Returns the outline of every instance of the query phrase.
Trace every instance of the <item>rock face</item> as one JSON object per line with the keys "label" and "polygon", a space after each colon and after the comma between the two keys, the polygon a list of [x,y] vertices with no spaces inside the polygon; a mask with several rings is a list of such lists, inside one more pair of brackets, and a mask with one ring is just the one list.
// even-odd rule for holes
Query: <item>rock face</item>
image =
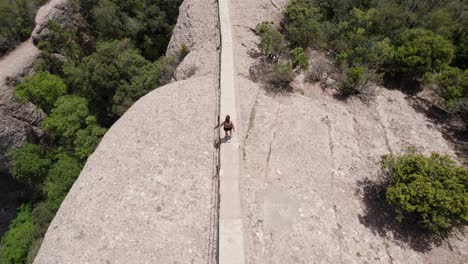
{"label": "rock face", "polygon": [[21,104],[16,101],[13,94],[14,86],[10,80],[14,79],[18,79],[27,74],[31,71],[32,63],[39,53],[30,40],[18,47],[0,61],[0,154],[0,173],[7,173],[9,168],[8,161],[6,157],[7,152],[11,149],[22,145],[29,139],[38,137],[42,132],[37,128],[44,116],[44,114],[41,110],[37,110],[35,106],[31,103]]}
{"label": "rock face", "polygon": [[457,232],[439,244],[409,231],[402,231],[392,227],[392,220],[385,217],[382,205],[372,199],[372,185],[368,183],[377,180],[380,156],[392,152],[396,154],[412,144],[425,153],[436,151],[454,156],[454,151],[442,135],[426,117],[412,108],[401,92],[381,89],[373,102],[366,104],[357,99],[344,102],[334,98],[329,92],[323,92],[320,86],[306,83],[299,77],[292,85],[304,91],[304,95],[294,94],[283,96],[268,94],[249,78],[249,68],[257,61],[250,55],[252,49],[257,49],[258,37],[250,30],[264,20],[277,21],[287,0],[239,0],[231,2],[231,12],[234,28],[234,43],[237,65],[236,83],[239,93],[242,117],[243,156],[240,187],[242,196],[247,263],[466,263],[468,259],[468,242],[463,232]]}
{"label": "rock face", "polygon": [[35,45],[37,45],[39,41],[45,39],[49,36],[50,32],[47,27],[47,22],[51,20],[57,21],[59,24],[65,28],[69,28],[75,26],[74,15],[74,11],[72,1],[68,0],[53,0],[49,2],[49,4],[44,6],[38,10],[36,17],[36,26],[32,34],[32,38]]}
{"label": "rock face", "polygon": [[[216,46],[219,41],[216,22],[212,20],[217,10],[216,2],[209,0],[186,0],[181,8],[182,13],[175,31],[171,47],[180,47],[179,35],[191,31],[191,35],[182,41],[190,44],[191,52],[185,59],[181,66],[193,64],[200,69],[190,79],[179,81],[157,89],[139,100],[109,130],[94,153],[89,158],[84,169],[70,191],[50,226],[34,264],[89,263],[206,263],[213,260],[214,235],[213,195],[212,188],[214,172],[214,138],[217,80],[217,72],[213,70],[218,62],[218,52]],[[189,24],[184,18],[184,11],[193,16]]]}
{"label": "rock face", "polygon": [[39,50],[33,45],[33,39],[37,40],[47,33],[45,27],[49,19],[56,19],[61,23],[67,24],[71,10],[71,2],[67,0],[52,0],[39,9],[36,16],[36,27],[33,33],[33,37],[21,44],[12,51],[0,59],[0,163],[0,174],[8,172],[9,166],[6,154],[10,149],[18,147],[25,143],[29,139],[36,139],[42,136],[42,132],[38,127],[45,116],[44,112],[36,108],[33,104],[29,103],[21,104],[16,101],[13,94],[15,83],[23,77],[32,72],[32,64],[39,54]]}

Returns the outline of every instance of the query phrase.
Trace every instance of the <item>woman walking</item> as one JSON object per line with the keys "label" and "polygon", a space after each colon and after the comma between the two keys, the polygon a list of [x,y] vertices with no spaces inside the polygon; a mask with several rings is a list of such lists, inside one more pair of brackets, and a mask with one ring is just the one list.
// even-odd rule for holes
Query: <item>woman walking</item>
{"label": "woman walking", "polygon": [[232,132],[235,132],[235,128],[234,124],[230,119],[230,117],[231,116],[227,115],[224,122],[223,122],[214,128],[216,129],[222,126],[225,132],[225,136],[226,140],[230,139],[232,135]]}

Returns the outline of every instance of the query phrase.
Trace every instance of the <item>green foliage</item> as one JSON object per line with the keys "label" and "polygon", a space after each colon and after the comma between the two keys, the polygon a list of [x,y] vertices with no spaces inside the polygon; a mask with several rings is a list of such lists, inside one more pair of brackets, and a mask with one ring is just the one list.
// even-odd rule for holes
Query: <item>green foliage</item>
{"label": "green foliage", "polygon": [[311,47],[322,47],[325,37],[325,35],[321,27],[320,22],[321,16],[319,12],[319,9],[314,6],[314,0],[309,0],[301,1],[297,0],[293,0],[287,7],[285,11],[284,24],[287,36],[294,46],[299,46],[304,48]]}
{"label": "green foliage", "polygon": [[283,35],[274,28],[270,23],[266,22],[261,22],[263,23],[258,24],[256,28],[257,33],[260,34],[261,38],[259,46],[261,52],[265,55],[270,59],[277,61],[283,50],[284,46],[284,39]]}
{"label": "green foliage", "polygon": [[300,67],[298,68],[306,70],[309,66],[309,62],[308,57],[303,48],[296,48],[290,51],[291,60],[293,68]]}
{"label": "green foliage", "polygon": [[430,81],[436,83],[437,87],[438,85],[440,95],[448,102],[459,99],[459,98],[468,97],[468,70],[463,71],[457,68],[446,66],[439,72],[430,76]]}
{"label": "green foliage", "polygon": [[180,52],[180,60],[181,60],[190,53],[190,50],[188,46],[184,43],[181,46],[179,54]]}
{"label": "green foliage", "polygon": [[71,145],[76,136],[77,132],[85,127],[85,121],[89,114],[87,102],[85,98],[73,95],[66,95],[59,98],[55,104],[55,108],[52,110],[50,115],[43,121],[42,128],[51,136],[56,139],[61,139],[63,144],[67,145]]}
{"label": "green foliage", "polygon": [[50,74],[46,72],[39,72],[32,76],[27,77],[23,79],[21,83],[15,87],[15,95],[18,100],[22,102],[30,101],[48,113],[52,109],[56,101],[59,97],[67,92],[67,88],[65,84],[60,77]]}
{"label": "green foliage", "polygon": [[28,251],[31,245],[32,233],[32,223],[31,210],[29,206],[23,205],[18,209],[17,216],[11,223],[8,231],[2,239],[2,244],[1,253],[0,264],[22,264],[26,263],[26,259],[28,254]]}
{"label": "green foliage", "polygon": [[361,67],[352,67],[346,70],[346,77],[342,82],[338,88],[339,91],[342,95],[347,96],[360,93],[362,89],[362,87],[365,83],[364,75],[365,71],[365,68]]}
{"label": "green foliage", "polygon": [[292,66],[290,62],[286,62],[288,63],[283,63],[275,64],[272,72],[269,77],[268,81],[270,84],[273,91],[278,92],[289,90],[290,88],[289,84],[293,79],[293,70]]}
{"label": "green foliage", "polygon": [[152,63],[146,60],[133,46],[129,40],[106,42],[98,44],[97,51],[93,54],[85,58],[81,64],[75,64],[69,63],[65,65],[64,70],[66,83],[71,87],[72,91],[88,99],[92,109],[96,111],[100,122],[106,125],[110,125],[119,117],[138,99],[153,89],[167,82],[170,78],[178,62],[174,57],[163,57]]}
{"label": "green foliage", "polygon": [[454,57],[454,49],[452,44],[441,36],[428,30],[422,29],[409,29],[404,31],[403,31],[396,41],[396,62],[399,68],[397,70],[404,73],[413,74],[420,77],[426,73],[440,70],[445,66],[449,64]]}
{"label": "green foliage", "polygon": [[40,184],[46,175],[51,165],[51,161],[46,157],[44,149],[40,146],[35,144],[27,144],[23,146],[13,150],[8,153],[8,157],[11,162],[10,174],[19,182],[24,184],[32,188]]}
{"label": "green foliage", "polygon": [[48,199],[48,206],[53,210],[57,210],[71,187],[81,171],[81,167],[79,162],[74,158],[68,155],[64,154],[53,166],[50,170],[47,176],[44,189],[47,195]]}
{"label": "green foliage", "polygon": [[99,143],[100,139],[103,137],[107,130],[98,125],[95,116],[88,116],[86,119],[86,123],[87,127],[84,129],[78,131],[76,137],[74,141],[74,155],[81,160],[83,160],[93,153],[94,150]]}
{"label": "green foliage", "polygon": [[85,0],[80,0],[80,6],[84,6],[84,15],[91,14],[88,20],[96,27],[99,37],[103,40],[109,41],[110,40],[128,38],[134,40],[134,44],[141,52],[145,58],[152,61],[162,56],[165,52],[173,26],[177,22],[178,8],[182,1],[180,0],[173,1],[163,0],[135,0],[131,1],[109,0],[99,0],[95,1]]}
{"label": "green foliage", "polygon": [[0,0],[0,56],[4,54],[7,51],[13,48],[22,41],[26,40],[30,35],[34,26],[34,17],[39,1],[29,0]]}
{"label": "green foliage", "polygon": [[448,231],[454,227],[466,225],[468,221],[468,170],[459,166],[447,155],[444,156],[434,153],[429,157],[413,152],[401,155],[392,155],[384,156],[381,164],[384,171],[390,178],[390,183],[387,189],[386,197],[389,203],[394,206],[399,215],[400,220],[410,215],[417,218],[423,226],[432,231],[438,233]]}

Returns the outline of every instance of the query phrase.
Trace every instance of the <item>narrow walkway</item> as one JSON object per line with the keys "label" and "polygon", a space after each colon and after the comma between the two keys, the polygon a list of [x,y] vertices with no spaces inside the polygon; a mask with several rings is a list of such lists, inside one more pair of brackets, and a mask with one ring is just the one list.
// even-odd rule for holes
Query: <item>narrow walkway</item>
{"label": "narrow walkway", "polygon": [[[219,264],[245,264],[243,228],[241,213],[239,186],[240,163],[240,154],[239,141],[237,135],[234,135],[230,143],[221,144],[220,157],[220,202],[219,225]],[[220,101],[220,115],[222,119],[229,114],[238,127],[240,120],[238,119],[234,73],[233,49],[230,14],[229,7],[229,0],[219,0],[219,10],[221,33],[221,58],[220,81],[221,96]]]}

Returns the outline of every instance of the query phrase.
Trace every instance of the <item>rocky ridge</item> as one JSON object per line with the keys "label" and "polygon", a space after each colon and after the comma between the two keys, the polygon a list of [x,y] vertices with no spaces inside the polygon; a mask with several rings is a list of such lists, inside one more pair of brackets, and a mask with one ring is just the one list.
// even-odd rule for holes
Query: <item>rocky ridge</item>
{"label": "rocky ridge", "polygon": [[[206,0],[185,0],[180,9],[181,13],[168,50],[169,54],[177,52],[183,43],[189,46],[190,52],[179,67],[176,76],[177,81],[157,89],[140,99],[110,128],[89,160],[61,206],[50,226],[34,263],[205,263],[214,261],[213,246],[213,196],[214,154],[214,136],[216,97],[218,86],[218,51],[219,39],[217,23],[217,2]],[[186,69],[197,68],[188,75]]]}

